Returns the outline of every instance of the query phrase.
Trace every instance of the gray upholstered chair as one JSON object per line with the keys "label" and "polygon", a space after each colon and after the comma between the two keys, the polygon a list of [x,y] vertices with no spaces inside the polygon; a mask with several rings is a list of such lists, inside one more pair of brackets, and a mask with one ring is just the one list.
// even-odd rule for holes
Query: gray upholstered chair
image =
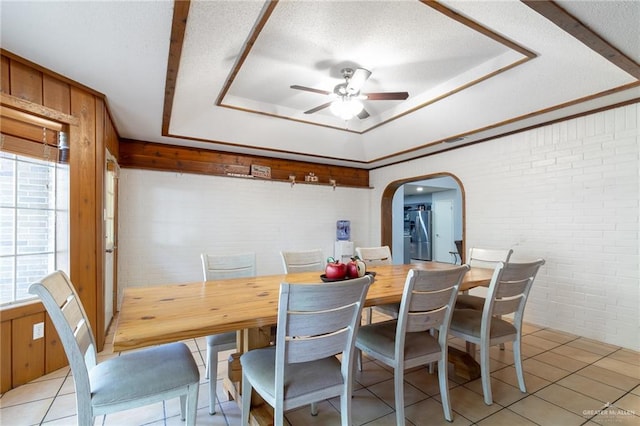
{"label": "gray upholstered chair", "polygon": [[[255,253],[250,252],[244,253],[225,255],[210,255],[205,253],[201,253],[201,257],[204,281],[248,277],[252,277],[256,275],[255,258]],[[236,348],[236,332],[230,332],[219,334],[207,336],[206,372],[206,376],[209,380],[209,412],[211,415],[215,414],[215,407],[218,355],[219,352]]]}
{"label": "gray upholstered chair", "polygon": [[[367,291],[372,280],[370,276],[327,284],[281,284],[278,312],[276,344],[271,347],[251,350],[243,354],[240,359],[243,374],[242,389],[242,425],[248,425],[252,388],[274,409],[274,425],[283,425],[285,411],[308,404],[312,404],[312,414],[316,414],[313,406],[315,402],[334,397],[340,396],[342,425],[351,425],[351,410],[353,361],[354,343]],[[338,360],[337,353],[342,355]]]}
{"label": "gray upholstered chair", "polygon": [[186,420],[186,425],[195,425],[200,375],[197,365],[188,347],[183,343],[166,344],[120,355],[97,364],[96,345],[88,318],[76,291],[66,274],[60,270],[29,286],[29,293],[39,296],[48,313],[61,340],[72,371],[75,386],[78,415],[77,423],[82,426],[93,425],[95,417],[180,397],[182,418]]}
{"label": "gray upholstered chair", "polygon": [[[392,256],[390,248],[387,246],[379,246],[377,247],[356,247],[355,250],[357,256],[366,264],[367,270],[378,265],[392,265]],[[366,309],[367,316],[366,321],[367,324],[371,324],[373,310],[375,310],[393,318],[397,318],[400,304],[398,303],[393,303],[391,304],[379,305]]]}
{"label": "gray upholstered chair", "polygon": [[445,420],[452,421],[452,415],[449,397],[447,367],[448,346],[447,341],[449,324],[460,284],[464,275],[470,269],[466,264],[443,270],[410,270],[407,276],[400,306],[398,319],[375,323],[361,327],[356,338],[356,349],[393,368],[394,373],[396,424],[401,425],[405,424],[404,409],[404,370],[438,361],[439,384]]}
{"label": "gray upholstered chair", "polygon": [[[469,353],[475,357],[475,345],[480,345],[480,361],[482,384],[485,404],[492,405],[492,396],[490,378],[490,365],[489,350],[491,346],[513,341],[514,360],[520,390],[526,393],[521,354],[521,337],[523,314],[530,290],[539,269],[546,261],[541,259],[526,263],[499,263],[493,275],[482,311],[471,309],[455,309],[451,321],[450,331],[451,335],[462,339],[469,343]],[[501,315],[513,314],[513,322],[500,319]]]}
{"label": "gray upholstered chair", "polygon": [[281,256],[284,270],[286,274],[301,272],[313,272],[315,271],[324,272],[326,263],[321,249],[312,249],[312,250],[292,251],[281,251]]}

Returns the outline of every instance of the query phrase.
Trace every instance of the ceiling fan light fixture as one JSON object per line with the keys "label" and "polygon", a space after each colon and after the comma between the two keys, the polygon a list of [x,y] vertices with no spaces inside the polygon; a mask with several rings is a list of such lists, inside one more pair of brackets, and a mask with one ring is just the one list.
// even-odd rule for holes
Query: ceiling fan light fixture
{"label": "ceiling fan light fixture", "polygon": [[330,108],[331,112],[335,115],[345,120],[349,120],[361,113],[365,106],[359,100],[348,97],[346,97],[337,100],[331,103]]}

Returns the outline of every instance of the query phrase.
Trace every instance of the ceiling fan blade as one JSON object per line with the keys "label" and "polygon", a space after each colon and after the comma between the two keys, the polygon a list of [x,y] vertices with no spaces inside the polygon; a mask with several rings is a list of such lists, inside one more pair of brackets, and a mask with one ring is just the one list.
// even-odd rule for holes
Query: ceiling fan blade
{"label": "ceiling fan blade", "polygon": [[323,90],[308,87],[297,85],[291,85],[290,88],[298,90],[306,91],[325,95],[329,95],[332,93],[331,92]]}
{"label": "ceiling fan blade", "polygon": [[364,109],[356,116],[360,119],[365,119],[369,117],[371,115]]}
{"label": "ceiling fan blade", "polygon": [[304,112],[304,114],[311,114],[321,110],[330,106],[333,101],[331,101],[316,107]]}
{"label": "ceiling fan blade", "polygon": [[385,92],[381,93],[367,93],[363,94],[369,100],[403,100],[407,99],[409,95],[408,92]]}
{"label": "ceiling fan blade", "polygon": [[362,88],[370,76],[372,72],[363,68],[359,68],[354,71],[352,76],[349,79],[347,87],[346,86],[347,93],[354,94],[358,93]]}

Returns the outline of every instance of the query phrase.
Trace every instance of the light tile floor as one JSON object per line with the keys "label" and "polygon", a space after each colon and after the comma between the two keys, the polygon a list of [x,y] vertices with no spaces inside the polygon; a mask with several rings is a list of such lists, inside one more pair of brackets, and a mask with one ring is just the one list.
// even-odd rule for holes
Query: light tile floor
{"label": "light tile floor", "polygon": [[[518,388],[510,344],[503,351],[493,347],[491,353],[492,384],[494,405],[484,405],[480,380],[468,381],[450,374],[450,389],[454,418],[453,425],[640,425],[640,353],[549,329],[526,325],[523,338],[523,357],[528,393],[522,394]],[[9,426],[32,425],[76,425],[74,382],[67,367],[3,394],[0,398],[0,424]],[[365,358],[363,372],[357,373],[353,402],[353,425],[395,425],[393,375],[387,367]],[[405,412],[407,425],[428,425],[450,424],[444,420],[438,387],[437,375],[430,375],[425,368],[416,368],[405,373]],[[222,388],[222,378],[227,372],[227,359],[231,351],[222,353],[219,358],[217,395],[219,400],[217,414],[213,416],[208,415],[207,389],[204,374],[205,338],[187,341],[200,368],[201,381],[197,425],[239,425],[240,411],[236,403],[229,400]],[[180,425],[178,399],[98,418],[95,424],[106,426],[140,425],[159,426]],[[338,398],[318,403],[319,415],[311,418],[308,406],[288,412],[286,418],[289,426],[340,425]],[[99,359],[115,356],[110,345],[106,345]],[[451,344],[463,349],[464,342],[452,338]]]}

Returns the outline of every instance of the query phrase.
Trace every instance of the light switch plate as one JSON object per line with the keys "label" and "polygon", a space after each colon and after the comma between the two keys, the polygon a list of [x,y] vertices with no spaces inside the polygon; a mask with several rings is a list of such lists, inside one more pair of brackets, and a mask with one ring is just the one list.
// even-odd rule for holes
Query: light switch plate
{"label": "light switch plate", "polygon": [[33,325],[33,340],[36,340],[44,337],[44,322],[40,322]]}

